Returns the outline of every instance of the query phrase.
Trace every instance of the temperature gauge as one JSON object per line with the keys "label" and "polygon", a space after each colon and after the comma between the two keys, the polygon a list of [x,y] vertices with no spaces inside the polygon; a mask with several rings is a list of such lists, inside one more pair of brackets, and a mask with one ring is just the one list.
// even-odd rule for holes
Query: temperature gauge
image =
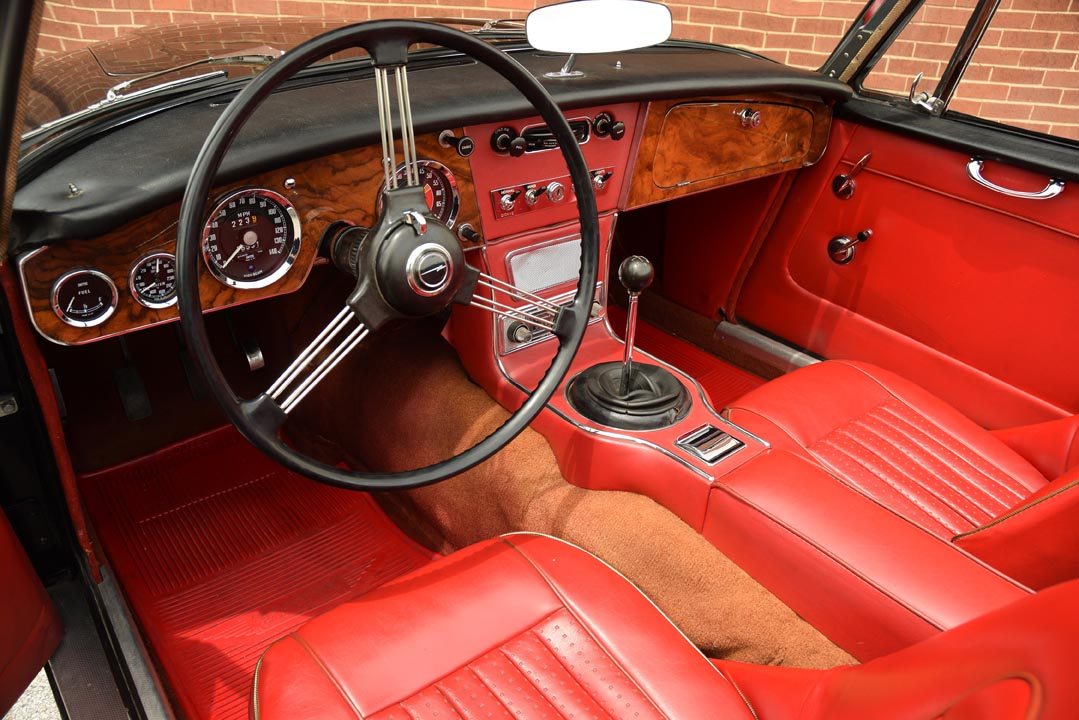
{"label": "temperature gauge", "polygon": [[136,301],[149,308],[156,309],[168,307],[177,302],[176,269],[175,255],[165,252],[155,252],[140,258],[133,266],[129,279],[129,286]]}
{"label": "temperature gauge", "polygon": [[96,269],[81,269],[66,272],[54,283],[51,296],[53,310],[63,322],[76,327],[92,327],[104,323],[115,311],[118,301],[118,295],[116,286],[110,277]]}

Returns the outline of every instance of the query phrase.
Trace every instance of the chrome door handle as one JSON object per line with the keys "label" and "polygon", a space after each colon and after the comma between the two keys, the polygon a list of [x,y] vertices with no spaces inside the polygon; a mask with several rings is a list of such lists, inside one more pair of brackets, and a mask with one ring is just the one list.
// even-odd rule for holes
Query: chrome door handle
{"label": "chrome door handle", "polygon": [[1018,191],[1000,186],[984,178],[982,172],[984,164],[980,158],[971,158],[967,165],[967,172],[969,177],[978,184],[993,191],[1012,197],[1024,199],[1041,200],[1053,198],[1060,194],[1064,189],[1065,181],[1055,178],[1051,179],[1043,190],[1035,192]]}

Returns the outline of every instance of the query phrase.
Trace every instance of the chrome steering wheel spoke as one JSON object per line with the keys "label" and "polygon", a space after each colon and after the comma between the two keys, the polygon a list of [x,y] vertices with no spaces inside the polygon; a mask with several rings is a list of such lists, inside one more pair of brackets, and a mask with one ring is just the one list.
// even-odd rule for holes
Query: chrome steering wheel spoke
{"label": "chrome steering wheel spoke", "polygon": [[[531,292],[522,289],[481,271],[475,271],[475,283],[470,292],[463,293],[464,298],[457,301],[486,311],[493,314],[524,323],[532,327],[549,331],[557,335],[564,308]],[[512,301],[524,304],[516,306],[507,303]]]}
{"label": "chrome steering wheel spoke", "polygon": [[[391,85],[396,87],[398,126],[403,155],[404,182],[407,187],[420,185],[419,167],[412,116],[406,63],[375,67],[375,81],[382,150],[382,163],[386,189],[398,189],[394,120],[391,98]],[[390,76],[391,69],[393,73],[392,83]],[[407,56],[407,52],[401,54]]]}
{"label": "chrome steering wheel spoke", "polygon": [[358,317],[351,307],[346,306],[335,317],[312,341],[281,374],[264,394],[279,406],[286,416],[371,332],[369,326]]}

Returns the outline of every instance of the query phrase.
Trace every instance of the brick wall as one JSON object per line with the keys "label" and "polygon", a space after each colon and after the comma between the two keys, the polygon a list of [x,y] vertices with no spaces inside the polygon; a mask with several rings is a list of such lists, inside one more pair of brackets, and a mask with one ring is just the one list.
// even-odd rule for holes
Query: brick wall
{"label": "brick wall", "polygon": [[[1079,140],[1079,0],[1001,0],[1000,8],[951,107],[961,111]],[[530,8],[550,0],[427,0],[417,3],[311,0],[47,0],[42,25],[39,58],[123,35],[136,27],[271,15],[301,18],[329,18],[345,20],[423,16],[499,18],[524,16]],[[848,25],[864,6],[864,0],[669,0],[677,37],[706,40],[755,50],[786,64],[807,68],[819,67]],[[904,94],[915,72],[925,72],[927,90],[941,73],[976,0],[929,0],[866,84],[870,87]]]}

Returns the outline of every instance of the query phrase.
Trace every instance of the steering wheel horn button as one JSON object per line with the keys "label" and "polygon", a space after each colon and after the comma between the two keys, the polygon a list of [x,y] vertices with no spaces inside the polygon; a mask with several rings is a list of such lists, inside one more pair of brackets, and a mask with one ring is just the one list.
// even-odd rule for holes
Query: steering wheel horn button
{"label": "steering wheel horn button", "polygon": [[415,248],[410,255],[406,263],[406,276],[410,288],[419,295],[426,297],[431,297],[439,295],[449,286],[454,267],[452,258],[447,250],[440,245],[433,243],[426,243]]}

